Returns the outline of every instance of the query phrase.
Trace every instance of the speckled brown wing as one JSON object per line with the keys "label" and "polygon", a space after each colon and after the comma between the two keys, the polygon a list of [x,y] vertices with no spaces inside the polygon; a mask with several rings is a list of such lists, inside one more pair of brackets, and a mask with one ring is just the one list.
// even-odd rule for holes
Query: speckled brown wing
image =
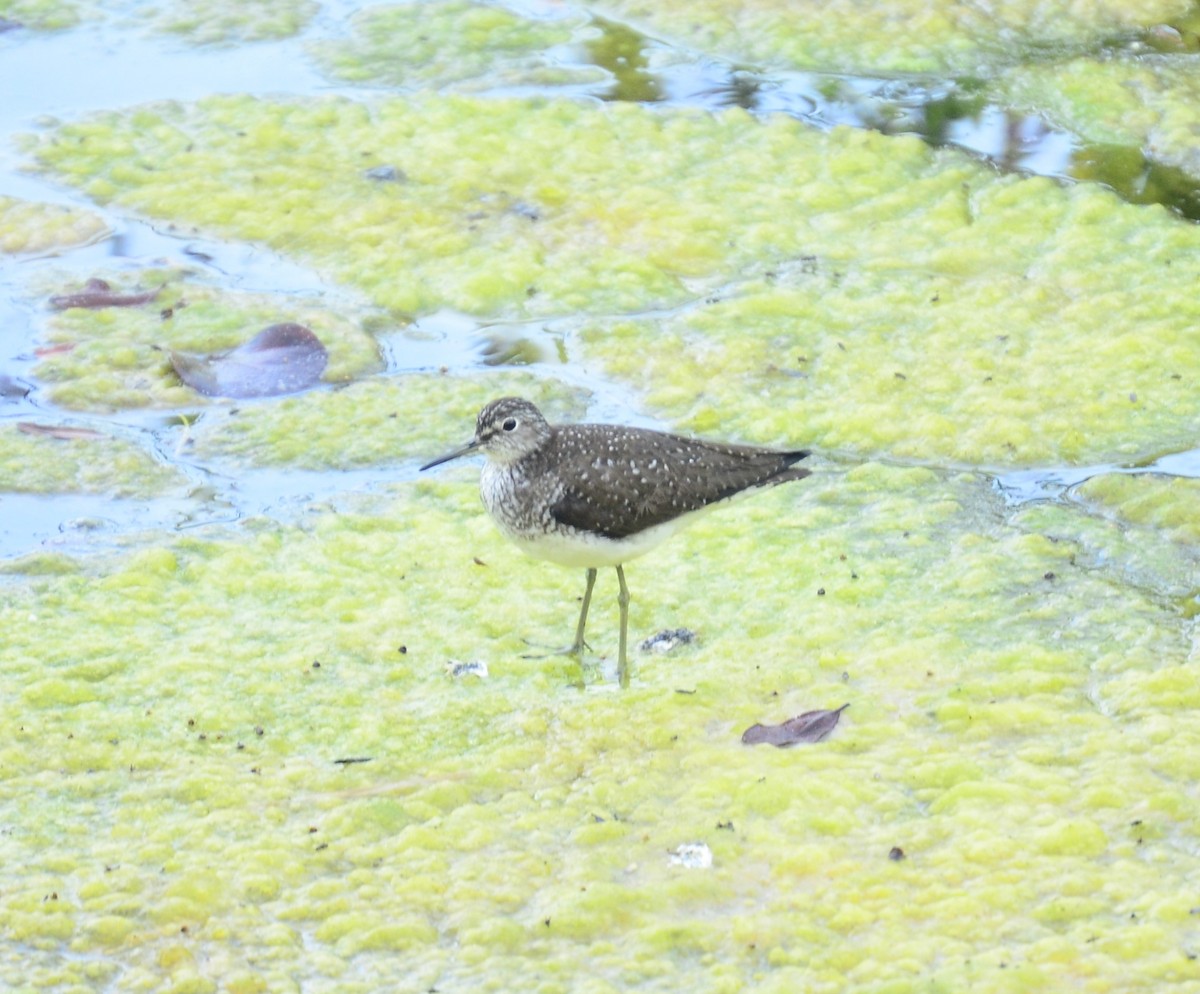
{"label": "speckled brown wing", "polygon": [[636,428],[614,431],[611,426],[582,425],[556,426],[553,440],[557,458],[556,473],[563,486],[549,508],[553,519],[564,525],[619,540],[753,488],[771,486],[810,475],[808,470],[792,466],[810,453],[806,451],[782,451],[712,443]]}

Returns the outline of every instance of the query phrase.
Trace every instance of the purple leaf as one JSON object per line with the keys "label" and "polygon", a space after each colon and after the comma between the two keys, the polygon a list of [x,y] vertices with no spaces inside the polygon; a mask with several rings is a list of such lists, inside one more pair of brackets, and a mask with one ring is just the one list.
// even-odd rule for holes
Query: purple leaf
{"label": "purple leaf", "polygon": [[205,395],[235,398],[264,397],[299,392],[318,382],[327,365],[328,353],[313,331],[294,323],[282,323],[267,327],[248,342],[227,353],[207,357],[172,351],[168,352],[172,366],[184,383]]}
{"label": "purple leaf", "polygon": [[848,703],[834,710],[816,710],[807,712],[776,725],[754,724],[743,733],[742,743],[753,745],[766,743],[781,747],[789,746],[799,742],[819,742],[829,735],[839,722],[842,711],[849,707]]}

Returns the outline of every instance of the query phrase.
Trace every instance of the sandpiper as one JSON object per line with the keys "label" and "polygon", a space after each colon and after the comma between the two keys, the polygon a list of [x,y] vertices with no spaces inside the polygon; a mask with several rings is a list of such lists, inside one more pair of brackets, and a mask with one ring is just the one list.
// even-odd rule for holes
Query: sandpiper
{"label": "sandpiper", "polygon": [[549,424],[535,405],[523,398],[505,397],[490,402],[478,414],[474,437],[465,445],[422,466],[422,471],[479,450],[488,458],[480,477],[481,499],[504,535],[530,556],[586,570],[586,586],[573,644],[563,652],[583,657],[586,619],[598,567],[614,566],[619,584],[620,630],[618,674],[621,687],[628,686],[627,635],[629,595],[622,567],[628,560],[647,553],[705,509],[743,493],[806,477],[810,471],[793,465],[810,454],[803,450],[780,450],[718,443],[640,428],[606,424]]}

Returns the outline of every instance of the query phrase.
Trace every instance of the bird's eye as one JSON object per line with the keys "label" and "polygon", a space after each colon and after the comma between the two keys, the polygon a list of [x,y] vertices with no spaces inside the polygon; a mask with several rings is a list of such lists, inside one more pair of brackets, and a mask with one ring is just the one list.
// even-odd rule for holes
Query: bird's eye
{"label": "bird's eye", "polygon": [[511,432],[515,430],[517,426],[517,419],[509,417],[505,420],[502,425],[503,430],[507,432]]}

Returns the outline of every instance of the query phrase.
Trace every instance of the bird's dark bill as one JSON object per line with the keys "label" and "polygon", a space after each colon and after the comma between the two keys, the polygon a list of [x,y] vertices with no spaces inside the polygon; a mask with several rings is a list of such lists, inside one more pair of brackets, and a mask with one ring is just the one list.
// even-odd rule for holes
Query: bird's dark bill
{"label": "bird's dark bill", "polygon": [[420,467],[418,471],[424,471],[449,461],[471,453],[478,448],[479,442],[473,439],[472,441],[461,447],[437,458]]}

